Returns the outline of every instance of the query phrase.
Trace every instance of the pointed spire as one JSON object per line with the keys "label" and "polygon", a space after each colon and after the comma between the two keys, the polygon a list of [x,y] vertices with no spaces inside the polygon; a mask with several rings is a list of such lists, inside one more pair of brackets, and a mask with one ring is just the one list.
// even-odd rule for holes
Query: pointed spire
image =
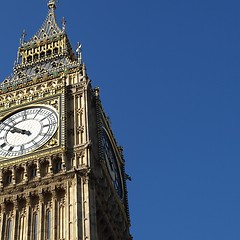
{"label": "pointed spire", "polygon": [[49,8],[48,14],[43,24],[39,30],[28,42],[36,41],[39,40],[51,37],[52,36],[59,34],[64,33],[65,29],[63,30],[61,30],[57,23],[55,13],[56,6],[56,2],[58,2],[58,0],[49,0],[48,4],[48,8]]}

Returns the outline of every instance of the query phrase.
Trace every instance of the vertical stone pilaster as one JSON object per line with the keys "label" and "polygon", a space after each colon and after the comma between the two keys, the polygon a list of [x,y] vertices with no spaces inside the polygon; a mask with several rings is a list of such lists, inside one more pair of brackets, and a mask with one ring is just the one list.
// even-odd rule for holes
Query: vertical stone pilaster
{"label": "vertical stone pilaster", "polygon": [[24,174],[23,178],[24,182],[28,182],[29,178],[28,177],[28,169],[27,164],[28,163],[24,164]]}
{"label": "vertical stone pilaster", "polygon": [[0,173],[0,192],[2,190],[3,186],[3,173],[1,168]]}
{"label": "vertical stone pilaster", "polygon": [[48,172],[48,174],[52,175],[53,174],[53,170],[52,159],[53,158],[49,157],[47,159],[49,163]]}
{"label": "vertical stone pilaster", "polygon": [[36,176],[39,180],[41,178],[40,171],[40,165],[39,158],[36,162],[36,169],[37,167],[36,171],[37,170],[36,172]]}
{"label": "vertical stone pilaster", "polygon": [[85,176],[81,178],[82,194],[82,215],[83,233],[83,239],[87,239],[90,240],[91,238],[90,231],[91,233],[90,224],[90,208],[89,210],[90,205],[89,200],[89,181],[88,176]]}
{"label": "vertical stone pilaster", "polygon": [[[14,206],[13,211],[13,233],[14,239],[16,239],[18,232],[18,201],[17,196],[14,196],[13,201]],[[15,171],[15,168],[12,170]]]}
{"label": "vertical stone pilaster", "polygon": [[78,175],[75,176],[74,185],[74,210],[76,213],[73,217],[74,226],[76,226],[75,229],[74,233],[76,238],[73,240],[78,240],[78,238],[82,238],[83,234],[83,222],[82,217],[83,219],[82,204],[82,191],[81,180]]}
{"label": "vertical stone pilaster", "polygon": [[5,213],[6,211],[6,207],[4,201],[4,200],[3,198],[0,204],[1,204],[1,223],[0,227],[1,233],[1,239],[4,239],[5,227],[6,220],[5,222],[6,217]]}
{"label": "vertical stone pilaster", "polygon": [[[84,126],[84,131],[82,135],[83,135],[82,139],[83,143],[85,143],[89,141],[89,129],[88,112],[88,103],[87,105],[88,101],[88,87],[86,86],[84,87],[83,102],[84,100],[83,105],[84,107],[82,115],[83,121],[82,125]],[[87,164],[88,166],[88,163]]]}
{"label": "vertical stone pilaster", "polygon": [[24,235],[24,239],[26,240],[30,240],[31,223],[32,222],[31,217],[31,200],[29,195],[27,196],[26,197],[26,226]]}
{"label": "vertical stone pilaster", "polygon": [[66,187],[66,209],[69,209],[66,212],[66,220],[65,224],[66,224],[65,230],[66,228],[66,233],[65,235],[67,240],[71,239],[70,238],[70,227],[71,221],[70,216],[71,214],[69,210],[70,210],[70,201],[71,203],[70,198],[71,198],[70,191],[71,186],[69,186],[69,182],[67,182]]}
{"label": "vertical stone pilaster", "polygon": [[15,187],[16,183],[16,167],[15,165],[12,169],[12,183]]}
{"label": "vertical stone pilaster", "polygon": [[57,213],[57,197],[56,190],[54,189],[52,189],[52,231],[51,236],[53,236],[53,239],[57,239],[57,217],[58,217],[56,213]]}
{"label": "vertical stone pilaster", "polygon": [[42,192],[39,192],[39,227],[38,232],[39,230],[38,236],[39,236],[38,240],[42,240],[44,235],[44,216],[43,212],[44,208],[44,197]]}
{"label": "vertical stone pilaster", "polygon": [[[74,107],[73,105],[74,109],[74,121],[72,122],[76,123],[74,125],[76,125],[77,123],[77,114],[76,112],[78,100],[78,96],[74,95],[74,100],[73,98]],[[78,135],[77,134],[77,128],[74,126],[74,140],[73,144],[76,145],[78,144],[77,139]],[[77,164],[76,165],[77,167]]]}

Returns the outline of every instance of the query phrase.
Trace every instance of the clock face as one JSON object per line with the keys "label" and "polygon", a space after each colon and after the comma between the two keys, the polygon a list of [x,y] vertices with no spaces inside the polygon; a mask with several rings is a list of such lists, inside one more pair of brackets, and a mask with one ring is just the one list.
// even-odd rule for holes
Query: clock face
{"label": "clock face", "polygon": [[120,172],[116,157],[114,152],[113,147],[105,129],[103,127],[102,134],[102,144],[105,161],[107,169],[111,179],[113,185],[121,199],[123,198],[123,194],[122,181],[120,176]]}
{"label": "clock face", "polygon": [[15,157],[25,154],[29,153],[34,150],[38,148],[44,144],[53,136],[56,131],[58,127],[58,115],[55,110],[49,107],[43,106],[34,106],[32,107],[25,108],[11,114],[4,118],[0,122],[0,157],[4,157],[8,158]]}

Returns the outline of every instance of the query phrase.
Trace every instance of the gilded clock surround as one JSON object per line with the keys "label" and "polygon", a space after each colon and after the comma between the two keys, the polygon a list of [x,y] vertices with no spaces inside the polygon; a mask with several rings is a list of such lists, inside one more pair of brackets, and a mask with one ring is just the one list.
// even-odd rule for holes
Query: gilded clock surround
{"label": "gilded clock surround", "polygon": [[[132,238],[129,232],[130,225],[127,194],[125,168],[125,161],[123,155],[123,149],[118,145],[102,106],[98,88],[93,89],[89,78],[86,72],[86,66],[82,62],[81,46],[79,43],[75,54],[66,34],[66,24],[64,20],[61,29],[57,24],[55,14],[56,4],[55,0],[49,0],[48,6],[49,10],[46,18],[39,30],[30,40],[26,41],[24,32],[21,39],[16,62],[14,66],[12,75],[6,78],[0,85],[0,120],[11,113],[32,106],[49,106],[55,109],[59,117],[59,125],[57,131],[47,143],[32,152],[10,159],[0,159],[0,239],[38,240],[43,239],[75,240],[79,239],[100,240],[128,240]],[[104,157],[102,145],[102,130],[104,126],[112,145],[118,166],[123,193],[121,197],[114,187]]]}

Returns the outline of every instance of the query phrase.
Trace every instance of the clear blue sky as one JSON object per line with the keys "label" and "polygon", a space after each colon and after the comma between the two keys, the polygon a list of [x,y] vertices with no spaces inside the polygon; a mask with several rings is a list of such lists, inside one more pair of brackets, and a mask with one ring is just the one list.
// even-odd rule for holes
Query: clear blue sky
{"label": "clear blue sky", "polygon": [[[101,97],[107,113],[111,118],[113,130],[120,145],[124,146],[127,172],[133,179],[128,185],[132,226],[131,230],[135,240],[240,240],[240,2],[235,0],[148,0],[124,0],[120,1],[104,0],[60,0],[57,10],[58,22],[64,16],[67,21],[67,32],[74,48],[79,40],[83,46],[83,55],[93,86],[99,86],[101,90]],[[26,29],[29,38],[39,29],[47,13],[46,0],[13,0],[1,2],[0,27],[1,34],[0,43],[0,75],[1,79],[10,74],[16,54],[22,29]]]}

